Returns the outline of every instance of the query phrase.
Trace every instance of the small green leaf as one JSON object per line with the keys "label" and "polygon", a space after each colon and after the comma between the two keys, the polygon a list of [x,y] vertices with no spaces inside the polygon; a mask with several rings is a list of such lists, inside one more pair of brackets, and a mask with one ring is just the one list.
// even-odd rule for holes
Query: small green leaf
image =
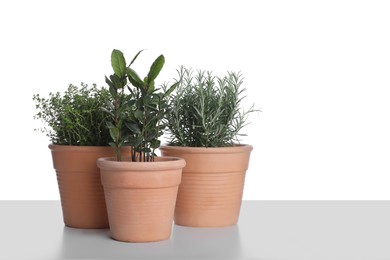
{"label": "small green leaf", "polygon": [[[168,125],[163,123],[161,124],[156,128],[159,130],[163,130],[168,127]],[[163,134],[163,132],[160,133]]]}
{"label": "small green leaf", "polygon": [[123,84],[123,81],[115,74],[112,75],[110,75],[111,82],[112,82],[116,89],[120,89],[123,88],[126,84],[127,83]]}
{"label": "small green leaf", "polygon": [[138,75],[133,69],[129,68],[127,68],[127,73],[129,80],[131,83],[133,85],[138,88],[142,88],[143,86],[143,82]]}
{"label": "small green leaf", "polygon": [[131,62],[128,67],[130,67],[137,58],[142,51],[143,51],[145,50],[140,50],[135,56]]}
{"label": "small green leaf", "polygon": [[113,83],[106,77],[108,76],[105,76],[105,81],[109,86],[110,87],[114,87]]}
{"label": "small green leaf", "polygon": [[131,95],[132,96],[133,96],[134,98],[135,94],[131,87],[127,86],[127,88]]}
{"label": "small green leaf", "polygon": [[111,110],[115,110],[113,109],[115,108],[113,103],[111,101],[107,100],[105,104],[105,105],[111,109]]}
{"label": "small green leaf", "polygon": [[141,151],[145,153],[150,153],[151,151],[151,149],[146,147],[144,148],[142,148]]}
{"label": "small green leaf", "polygon": [[151,104],[146,104],[145,107],[147,107],[153,110],[154,111],[158,112],[159,111],[157,107],[157,104],[155,103],[149,103]]}
{"label": "small green leaf", "polygon": [[147,91],[148,94],[152,94],[155,89],[155,85],[153,80],[152,82],[149,83]]}
{"label": "small green leaf", "polygon": [[115,127],[112,122],[107,121],[109,122],[106,123],[108,129],[109,128],[115,128]]}
{"label": "small green leaf", "polygon": [[151,66],[150,70],[147,77],[148,77],[148,82],[149,84],[156,79],[156,78],[160,72],[164,65],[165,61],[165,59],[163,55],[160,55],[153,63]]}
{"label": "small green leaf", "polygon": [[144,106],[144,102],[145,98],[138,98],[140,99],[136,100],[136,104],[135,104],[137,108],[139,108]]}
{"label": "small green leaf", "polygon": [[128,100],[126,103],[127,106],[131,107],[135,105],[136,101],[137,100],[131,99],[133,100]]}
{"label": "small green leaf", "polygon": [[115,99],[117,95],[117,89],[112,81],[105,76],[105,81],[109,86],[109,91],[112,97]]}
{"label": "small green leaf", "polygon": [[142,120],[144,115],[144,113],[140,110],[136,110],[134,113],[135,118],[139,120]]}
{"label": "small green leaf", "polygon": [[153,132],[152,133],[148,133],[150,134],[146,137],[145,141],[150,142],[152,142],[155,138],[156,140],[157,134],[158,133]]}
{"label": "small green leaf", "polygon": [[135,134],[140,134],[141,132],[137,125],[133,123],[127,123],[126,121],[126,125],[129,130]]}
{"label": "small green leaf", "polygon": [[162,93],[154,93],[156,94],[152,94],[152,103],[157,104],[159,103],[162,98],[160,95]]}
{"label": "small green leaf", "polygon": [[160,140],[156,140],[156,141],[151,143],[151,148],[155,149],[160,147],[161,143],[161,141]]}
{"label": "small green leaf", "polygon": [[104,112],[107,113],[111,114],[111,110],[110,112],[107,108],[104,107],[99,108]]}
{"label": "small green leaf", "polygon": [[128,137],[124,138],[121,139],[124,139],[120,141],[119,144],[120,147],[125,146],[129,146],[128,140],[127,142]]}
{"label": "small green leaf", "polygon": [[117,97],[117,91],[115,87],[114,86],[110,86],[109,89],[109,91],[111,95],[114,99]]}
{"label": "small green leaf", "polygon": [[165,91],[164,97],[168,97],[176,88],[178,86],[179,82],[174,83],[166,92]]}
{"label": "small green leaf", "polygon": [[135,143],[133,144],[135,147],[139,147],[140,145],[143,141],[143,140],[142,136],[136,136],[138,137],[134,138],[133,142]]}
{"label": "small green leaf", "polygon": [[111,58],[111,64],[116,76],[117,75],[120,78],[124,77],[126,72],[126,62],[123,53],[120,51],[115,49],[112,51]]}
{"label": "small green leaf", "polygon": [[119,132],[118,128],[114,127],[110,127],[112,128],[109,128],[109,130],[111,138],[115,141],[117,141],[119,136]]}

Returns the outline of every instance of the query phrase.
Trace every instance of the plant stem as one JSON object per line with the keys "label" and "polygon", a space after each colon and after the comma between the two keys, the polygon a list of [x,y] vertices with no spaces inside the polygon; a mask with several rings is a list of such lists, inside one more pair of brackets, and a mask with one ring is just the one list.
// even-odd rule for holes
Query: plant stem
{"label": "plant stem", "polygon": [[[117,95],[115,99],[115,123],[119,130],[120,129],[121,129],[119,125],[120,124],[119,119],[119,96]],[[115,148],[116,153],[116,157],[117,161],[121,161],[121,150],[119,145],[120,135],[120,130],[117,137],[116,141],[115,139],[116,150]]]}

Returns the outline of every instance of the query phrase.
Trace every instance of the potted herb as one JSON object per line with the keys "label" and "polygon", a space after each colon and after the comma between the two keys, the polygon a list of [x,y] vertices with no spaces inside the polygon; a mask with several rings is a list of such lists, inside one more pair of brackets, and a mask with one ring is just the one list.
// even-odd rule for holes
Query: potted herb
{"label": "potted herb", "polygon": [[111,136],[105,126],[107,115],[101,110],[111,99],[108,89],[98,88],[95,84],[91,87],[81,82],[81,88],[71,84],[64,93],[50,93],[47,98],[36,93],[33,97],[37,111],[34,118],[42,121],[46,125],[39,130],[47,135],[51,142],[49,146],[52,154],[53,164],[56,171],[62,206],[64,223],[68,226],[78,228],[108,228],[108,221],[103,190],[101,183],[99,170],[96,165],[97,158],[114,154],[111,148],[106,145]]}
{"label": "potted herb", "polygon": [[[114,239],[127,242],[147,242],[164,240],[170,238],[178,186],[180,185],[182,168],[186,165],[182,158],[156,157],[155,150],[160,144],[159,138],[163,133],[165,126],[162,122],[167,110],[167,99],[177,84],[163,90],[155,87],[155,81],[165,62],[163,55],[159,56],[151,65],[148,75],[142,80],[134,70],[130,67],[140,53],[135,56],[127,67],[123,52],[114,49],[111,56],[111,64],[114,71],[113,75],[106,79],[112,99],[109,109],[105,109],[111,120],[107,125],[111,136],[110,145],[116,150],[116,157],[98,159],[97,164],[101,171],[101,176],[106,198],[111,234]],[[120,148],[124,145],[129,145],[133,148],[131,157],[125,157],[121,155]]]}
{"label": "potted herb", "polygon": [[187,166],[183,169],[182,182],[179,189],[175,213],[175,223],[179,225],[198,227],[218,227],[236,224],[238,220],[244,186],[245,174],[248,167],[252,145],[239,144],[240,130],[245,126],[248,115],[256,110],[252,107],[246,111],[241,108],[241,103],[243,99],[242,78],[240,73],[230,72],[224,77],[215,77],[212,72],[200,71],[194,74],[193,70],[182,67],[178,70],[179,76],[177,82],[178,86],[169,100],[169,111],[166,118],[171,138],[169,145],[160,147],[162,155],[180,157],[185,159]]}

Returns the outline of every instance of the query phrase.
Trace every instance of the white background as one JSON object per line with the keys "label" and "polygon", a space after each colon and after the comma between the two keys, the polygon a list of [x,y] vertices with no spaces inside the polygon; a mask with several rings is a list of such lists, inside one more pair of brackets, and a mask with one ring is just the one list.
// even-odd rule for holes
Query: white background
{"label": "white background", "polygon": [[169,0],[159,1],[23,1],[0,1],[0,24],[1,126],[0,130],[1,144],[0,199],[59,199],[56,181],[46,136],[32,130],[40,124],[32,119],[35,108],[31,97],[35,93],[46,95],[50,91],[64,91],[70,83],[77,84],[83,82],[104,85],[104,75],[112,73],[110,65],[110,54],[113,48],[121,49],[129,60],[139,49],[146,49],[134,66],[144,76],[155,57],[162,53],[166,56],[166,64],[159,78],[161,83],[175,78],[178,65],[184,65],[197,69],[213,70],[218,76],[229,70],[241,71],[245,78],[249,104],[253,102],[263,111],[250,117],[252,123],[243,131],[250,136],[244,141],[254,146],[246,183],[244,199],[390,199],[390,2],[386,1],[176,1]]}

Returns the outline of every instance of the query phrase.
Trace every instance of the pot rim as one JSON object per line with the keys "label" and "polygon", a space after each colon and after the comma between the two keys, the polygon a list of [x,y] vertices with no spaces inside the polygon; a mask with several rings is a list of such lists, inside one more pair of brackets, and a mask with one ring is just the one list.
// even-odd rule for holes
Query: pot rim
{"label": "pot rim", "polygon": [[233,146],[219,147],[197,147],[181,146],[177,146],[166,144],[159,146],[160,151],[161,150],[183,152],[181,153],[202,154],[219,154],[234,153],[238,153],[249,152],[253,150],[253,146],[248,144],[234,144]]}
{"label": "pot rim", "polygon": [[83,146],[67,145],[63,145],[49,144],[48,147],[51,151],[71,151],[84,152],[88,152],[97,150],[108,149],[113,149],[114,152],[114,148],[110,146]]}
{"label": "pot rim", "polygon": [[[158,156],[159,161],[147,162],[132,162],[130,157],[124,157],[125,161],[116,161],[114,157],[102,157],[97,159],[97,166],[102,169],[102,168],[109,169],[114,169],[118,171],[131,171],[135,170],[140,171],[157,171],[173,169],[180,169],[185,167],[186,163],[184,159],[182,158],[170,156]],[[162,161],[159,160],[162,159]]]}

